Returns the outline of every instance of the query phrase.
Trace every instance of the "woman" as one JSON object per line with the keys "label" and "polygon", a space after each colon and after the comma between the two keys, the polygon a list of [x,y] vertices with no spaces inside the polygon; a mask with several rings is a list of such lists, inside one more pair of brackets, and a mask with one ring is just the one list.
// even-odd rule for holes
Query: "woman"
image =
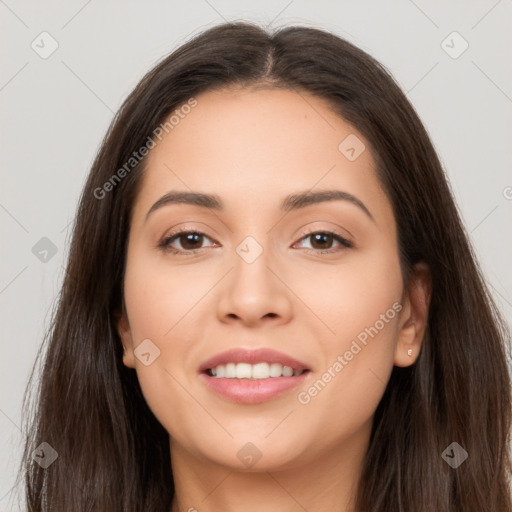
{"label": "woman", "polygon": [[484,284],[434,148],[414,110],[387,71],[369,55],[336,36],[313,28],[290,27],[271,34],[249,23],[227,23],[200,34],[167,57],[144,77],[117,114],[93,165],[79,204],[67,270],[51,332],[24,455],[28,510],[218,511],[301,510],[453,512],[512,511],[509,489],[510,386],[504,324]]}

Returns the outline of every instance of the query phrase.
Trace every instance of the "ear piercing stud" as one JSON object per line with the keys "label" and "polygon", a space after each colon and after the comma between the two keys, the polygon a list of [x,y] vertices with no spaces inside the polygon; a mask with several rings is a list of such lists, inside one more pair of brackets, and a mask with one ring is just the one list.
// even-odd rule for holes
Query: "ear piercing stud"
{"label": "ear piercing stud", "polygon": [[408,349],[408,356],[412,357],[412,349]]}

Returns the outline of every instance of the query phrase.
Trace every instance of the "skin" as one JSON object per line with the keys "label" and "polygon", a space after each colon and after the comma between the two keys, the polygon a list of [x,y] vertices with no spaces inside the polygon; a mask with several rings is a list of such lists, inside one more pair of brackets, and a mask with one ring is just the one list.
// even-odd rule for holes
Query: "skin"
{"label": "skin", "polygon": [[[391,205],[377,178],[369,146],[362,135],[333,112],[323,100],[304,93],[272,89],[245,90],[233,89],[204,93],[196,97],[198,105],[152,149],[132,214],[125,281],[125,313],[119,319],[117,328],[125,349],[124,364],[136,371],[147,404],[170,435],[170,453],[176,491],[171,512],[186,511],[350,511],[365,452],[368,448],[372,419],[394,365],[405,366],[415,363],[425,330],[431,285],[427,266],[419,263],[407,285],[403,283],[397,245],[397,228]],[[251,348],[270,347],[305,362],[311,369],[302,386],[265,402],[250,405],[233,403],[211,392],[198,377],[198,366],[216,353],[236,347]],[[299,402],[298,393],[309,389],[351,346],[352,341],[397,302],[403,308],[354,356],[307,405]],[[338,189],[356,196],[369,210],[374,220],[349,201],[327,201],[284,214],[278,207],[286,195],[313,189]],[[153,203],[172,190],[218,194],[226,206],[222,212],[192,205],[169,204],[146,216]],[[194,229],[207,235],[197,240],[195,255],[184,237],[173,240],[172,248],[183,251],[179,256],[158,248],[158,243],[178,229]],[[349,134],[355,134],[367,147],[355,161],[349,161],[337,148]],[[250,265],[235,250],[248,235],[252,236],[264,250]],[[161,354],[146,367],[133,350],[147,338],[159,348]],[[348,249],[335,240],[317,242],[307,233],[336,230],[355,245]],[[255,464],[247,468],[236,455],[250,441],[262,456]]]}

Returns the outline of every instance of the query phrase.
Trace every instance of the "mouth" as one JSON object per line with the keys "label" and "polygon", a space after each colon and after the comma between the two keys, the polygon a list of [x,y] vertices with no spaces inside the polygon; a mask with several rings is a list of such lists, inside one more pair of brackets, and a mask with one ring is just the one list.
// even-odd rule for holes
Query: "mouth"
{"label": "mouth", "polygon": [[217,355],[202,364],[199,370],[202,381],[206,384],[207,388],[223,398],[236,403],[252,404],[264,402],[278,397],[302,384],[311,371],[306,365],[295,359],[282,353],[269,349],[250,350],[234,349]]}

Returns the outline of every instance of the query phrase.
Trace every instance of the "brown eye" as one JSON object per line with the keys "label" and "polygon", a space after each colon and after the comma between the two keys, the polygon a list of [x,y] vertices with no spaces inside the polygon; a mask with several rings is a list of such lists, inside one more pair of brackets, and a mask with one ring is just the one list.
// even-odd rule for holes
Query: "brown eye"
{"label": "brown eye", "polygon": [[203,235],[199,233],[187,233],[183,234],[180,234],[176,239],[180,241],[181,247],[186,250],[191,250],[195,249],[200,248],[202,240]]}
{"label": "brown eye", "polygon": [[[192,252],[203,248],[202,244],[205,239],[212,240],[203,233],[195,231],[180,231],[165,238],[158,246],[162,249],[176,254],[181,253]],[[177,243],[179,247],[175,247]]]}
{"label": "brown eye", "polygon": [[313,248],[318,249],[329,249],[334,241],[333,233],[315,233],[317,234],[310,235],[312,243]]}
{"label": "brown eye", "polygon": [[[310,252],[331,253],[338,252],[344,248],[349,248],[353,247],[353,244],[337,233],[329,231],[315,231],[317,232],[312,232],[303,237],[300,242],[310,239],[311,249],[305,247],[306,250],[310,249]],[[337,244],[343,248],[333,248],[333,244]]]}

